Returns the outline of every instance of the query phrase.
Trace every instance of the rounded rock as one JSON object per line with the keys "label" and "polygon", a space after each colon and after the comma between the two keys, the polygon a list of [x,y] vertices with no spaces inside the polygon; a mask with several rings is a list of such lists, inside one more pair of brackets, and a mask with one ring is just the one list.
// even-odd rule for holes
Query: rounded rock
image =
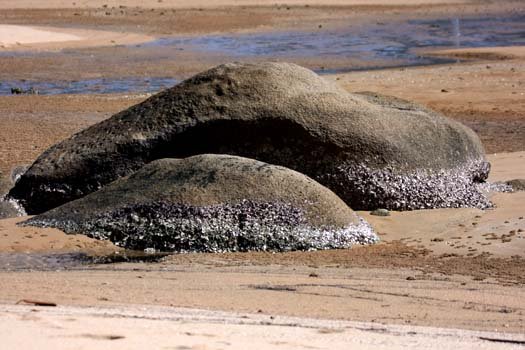
{"label": "rounded rock", "polygon": [[473,206],[484,208],[491,204],[474,184],[486,179],[489,169],[479,138],[470,128],[423,107],[400,99],[369,93],[349,93],[305,68],[289,63],[267,63],[247,64],[233,63],[219,66],[199,74],[75,135],[45,151],[19,180],[9,195],[21,202],[29,213],[39,213],[97,190],[120,177],[128,175],[155,159],[166,158],[181,158],[204,153],[233,154],[287,167],[308,175],[331,189],[354,209],[373,209],[379,207],[398,210],[443,207]]}
{"label": "rounded rock", "polygon": [[391,215],[389,211],[386,209],[377,209],[375,210],[374,210],[370,213],[371,215],[380,216],[389,216]]}
{"label": "rounded rock", "polygon": [[246,158],[228,155],[200,155],[183,159],[163,159],[152,162],[128,177],[120,179],[98,191],[28,220],[23,224],[58,228],[68,233],[81,233],[100,239],[108,239],[121,246],[132,249],[143,249],[150,248],[163,251],[204,251],[209,252],[259,250],[281,251],[338,248],[347,248],[354,244],[374,243],[377,239],[370,226],[353,212],[347,205],[330,190],[304,175],[289,169]]}

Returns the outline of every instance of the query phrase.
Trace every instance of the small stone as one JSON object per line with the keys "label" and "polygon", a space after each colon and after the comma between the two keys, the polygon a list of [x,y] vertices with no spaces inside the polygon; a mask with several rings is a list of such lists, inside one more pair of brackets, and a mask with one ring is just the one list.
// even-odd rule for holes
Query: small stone
{"label": "small stone", "polygon": [[511,187],[513,191],[517,192],[518,191],[525,191],[525,179],[515,179],[507,181],[505,183]]}
{"label": "small stone", "polygon": [[384,209],[380,208],[382,209],[377,209],[373,211],[370,213],[371,215],[380,216],[390,216],[390,212],[386,209]]}

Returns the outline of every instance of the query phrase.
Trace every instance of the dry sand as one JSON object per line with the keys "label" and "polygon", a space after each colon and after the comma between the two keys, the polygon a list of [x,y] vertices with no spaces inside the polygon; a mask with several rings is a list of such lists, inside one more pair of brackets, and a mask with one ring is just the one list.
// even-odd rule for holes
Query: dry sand
{"label": "dry sand", "polygon": [[0,252],[7,253],[17,252],[21,253],[48,252],[58,253],[89,252],[94,254],[101,253],[110,253],[118,250],[118,248],[108,242],[91,239],[83,235],[66,235],[62,232],[56,229],[47,228],[43,229],[30,227],[22,227],[15,225],[23,219],[20,218],[13,218],[0,220]]}
{"label": "dry sand", "polygon": [[271,348],[292,349],[396,349],[513,349],[520,346],[509,343],[513,341],[519,344],[524,339],[520,336],[490,332],[481,332],[408,326],[387,326],[371,323],[346,322],[286,317],[273,317],[251,314],[241,314],[160,307],[92,308],[64,307],[47,309],[24,306],[0,306],[0,336],[4,345],[14,346],[18,349],[35,349],[35,338],[26,334],[39,334],[38,348],[43,350],[52,349],[145,349],[267,349]]}
{"label": "dry sand", "polygon": [[[23,299],[53,302],[63,306],[125,307],[134,305],[148,309],[154,306],[194,308],[232,312],[260,313],[269,317],[288,316],[338,320],[351,320],[373,322],[380,324],[404,324],[503,332],[521,334],[525,332],[525,311],[523,300],[525,296],[522,284],[509,282],[501,283],[494,279],[424,271],[419,267],[366,267],[335,265],[306,265],[298,255],[285,266],[279,256],[269,265],[259,264],[256,255],[235,256],[240,260],[228,260],[226,256],[198,256],[194,255],[152,264],[136,263],[97,266],[88,270],[52,271],[1,272],[0,277],[4,286],[0,292],[0,304],[12,305]],[[375,250],[367,253],[379,255]]]}
{"label": "dry sand", "polygon": [[126,45],[140,43],[153,40],[153,38],[149,36],[131,33],[125,33],[79,29],[63,29],[51,27],[35,27],[16,25],[10,25],[0,24],[0,49],[11,51],[40,50],[60,50],[66,48],[120,45]]}
{"label": "dry sand", "polygon": [[33,28],[23,26],[9,25],[0,25],[0,46],[9,47],[17,45],[41,43],[56,42],[63,42],[81,40],[82,38],[78,36],[66,33],[61,33],[52,31]]}

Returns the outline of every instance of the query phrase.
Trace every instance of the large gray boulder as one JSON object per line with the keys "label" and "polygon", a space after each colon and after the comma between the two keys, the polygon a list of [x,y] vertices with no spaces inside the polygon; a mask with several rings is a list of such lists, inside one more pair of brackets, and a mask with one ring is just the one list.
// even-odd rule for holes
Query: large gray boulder
{"label": "large gray boulder", "polygon": [[108,239],[121,246],[133,249],[153,248],[165,251],[225,251],[270,250],[274,251],[337,248],[346,248],[357,243],[362,244],[375,242],[377,238],[368,224],[357,216],[341,199],[328,189],[302,174],[286,168],[265,163],[250,159],[227,155],[200,155],[180,160],[174,159],[163,159],[152,162],[130,176],[120,179],[96,192],[30,219],[24,224],[58,228],[68,233],[81,233],[100,239]]}
{"label": "large gray boulder", "polygon": [[331,189],[354,209],[408,209],[465,206],[488,207],[490,203],[474,184],[487,178],[489,169],[480,140],[472,130],[435,112],[406,101],[369,93],[350,94],[307,69],[288,63],[235,64],[222,65],[197,75],[65,140],[44,152],[21,178],[9,195],[20,201],[29,213],[39,213],[92,192],[122,176],[132,173],[151,161],[161,158],[181,158],[196,154],[211,153],[234,154],[288,167],[308,175]]}

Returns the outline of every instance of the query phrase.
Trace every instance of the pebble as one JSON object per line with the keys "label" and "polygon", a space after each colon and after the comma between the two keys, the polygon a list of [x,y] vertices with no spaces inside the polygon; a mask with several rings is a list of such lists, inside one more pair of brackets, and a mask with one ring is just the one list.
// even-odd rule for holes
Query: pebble
{"label": "pebble", "polygon": [[386,209],[376,209],[370,213],[371,215],[380,216],[389,216],[391,215],[389,211]]}

